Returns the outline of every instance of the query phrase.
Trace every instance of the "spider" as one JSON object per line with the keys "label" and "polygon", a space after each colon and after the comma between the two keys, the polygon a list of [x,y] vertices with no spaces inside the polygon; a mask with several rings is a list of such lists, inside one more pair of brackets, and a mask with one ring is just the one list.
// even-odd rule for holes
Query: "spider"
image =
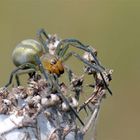
{"label": "spider", "polygon": [[[71,109],[72,111],[81,123],[83,126],[84,124],[77,113],[73,107],[71,107],[68,101],[65,97],[61,92],[60,87],[58,81],[58,77],[64,73],[65,69],[66,69],[69,74],[69,79],[71,79],[71,77],[70,70],[66,68],[63,62],[67,60],[69,57],[73,56],[80,60],[81,61],[86,65],[87,65],[93,69],[100,74],[103,80],[105,86],[111,94],[113,94],[112,93],[107,84],[102,74],[105,70],[105,69],[99,62],[97,58],[96,54],[90,46],[85,45],[78,40],[74,39],[67,39],[61,40],[56,36],[52,36],[47,34],[44,29],[42,29],[37,32],[37,37],[40,42],[40,44],[38,41],[31,39],[24,40],[19,43],[13,51],[12,58],[16,68],[11,72],[10,77],[8,83],[4,86],[7,88],[12,82],[12,81],[14,74],[17,82],[17,85],[20,85],[19,76],[21,74],[23,74],[28,73],[29,77],[33,77],[39,70],[43,74],[46,80],[49,81],[50,88],[53,86],[55,86],[61,97]],[[87,60],[75,52],[71,52],[67,53],[68,48],[72,46],[75,47],[91,54],[94,59],[94,63],[92,63]],[[52,80],[55,83],[51,83]]]}
{"label": "spider", "polygon": [[[14,74],[17,82],[17,85],[20,85],[19,76],[21,74],[23,74],[28,73],[29,77],[35,76],[33,75],[38,71],[40,71],[44,73],[44,71],[40,64],[38,65],[37,61],[38,61],[37,59],[41,59],[41,61],[45,62],[45,69],[48,70],[49,73],[54,73],[58,76],[64,72],[64,69],[61,61],[55,57],[55,56],[45,52],[43,49],[43,47],[38,41],[31,39],[28,39],[21,41],[15,48],[13,51],[12,56],[13,63],[15,64],[16,68],[11,72],[10,77],[8,83],[4,86],[7,88],[12,82]],[[45,73],[45,77],[47,78],[47,76]],[[37,57],[38,55],[38,58]]]}
{"label": "spider", "polygon": [[[47,34],[44,29],[40,29],[37,33],[38,40],[42,43],[40,44],[38,41],[31,39],[24,40],[19,43],[13,51],[12,58],[14,63],[17,68],[11,72],[8,83],[4,86],[7,87],[12,83],[12,81],[14,74],[17,82],[17,85],[20,85],[19,76],[18,77],[19,74],[28,73],[31,78],[35,73],[37,71],[40,69],[40,71],[44,71],[42,67],[38,67],[35,57],[38,56],[42,63],[43,63],[43,67],[50,73],[55,74],[59,77],[60,75],[64,73],[64,67],[63,62],[69,58],[69,57],[73,56],[80,60],[85,64],[92,68],[93,69],[97,72],[99,72],[102,78],[104,84],[107,89],[112,96],[112,93],[105,81],[104,77],[102,73],[105,69],[99,62],[97,58],[97,54],[90,46],[86,45],[85,45],[78,40],[74,39],[67,39],[61,40],[56,37],[58,36],[52,36]],[[89,61],[82,57],[78,54],[74,52],[70,52],[66,54],[67,51],[70,46],[72,46],[82,50],[91,54],[91,55],[94,59],[94,63],[90,63]],[[69,79],[71,79],[70,75],[69,74]],[[44,74],[46,78],[47,78],[46,74]],[[44,46],[44,51],[43,49]]]}

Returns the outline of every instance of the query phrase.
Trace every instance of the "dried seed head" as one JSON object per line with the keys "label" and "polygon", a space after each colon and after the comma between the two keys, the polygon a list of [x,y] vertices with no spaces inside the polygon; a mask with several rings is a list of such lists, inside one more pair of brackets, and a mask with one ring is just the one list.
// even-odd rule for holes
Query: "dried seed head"
{"label": "dried seed head", "polygon": [[79,77],[74,74],[73,75],[71,82],[71,85],[76,86],[81,86],[83,83],[84,79],[84,75],[83,75]]}
{"label": "dried seed head", "polygon": [[36,97],[35,95],[32,99],[39,103],[40,103],[41,99],[41,98],[38,94]]}
{"label": "dried seed head", "polygon": [[23,99],[28,97],[27,96],[26,88],[22,86],[17,86],[19,87],[13,88],[12,93],[14,94],[16,94],[21,98]]}
{"label": "dried seed head", "polygon": [[3,98],[7,98],[7,97],[9,93],[8,89],[4,87],[1,87],[0,90],[0,96]]}
{"label": "dried seed head", "polygon": [[60,40],[56,34],[54,35],[50,35],[50,42],[49,42],[47,47],[49,48],[49,52],[50,54],[54,55],[58,44],[59,44]]}
{"label": "dried seed head", "polygon": [[9,114],[11,110],[12,106],[11,105],[11,101],[7,99],[3,99],[2,101],[1,99],[0,106],[0,114]]}
{"label": "dried seed head", "polygon": [[48,87],[48,81],[47,83],[46,79],[41,79],[39,80],[38,81],[38,85],[40,90],[45,88]]}
{"label": "dried seed head", "polygon": [[78,102],[75,97],[71,97],[71,101],[70,104],[73,108],[77,108],[78,106]]}
{"label": "dried seed head", "polygon": [[38,95],[36,96],[35,96],[31,98],[28,99],[28,104],[30,108],[38,108],[38,103],[40,103],[41,99],[39,95]]}
{"label": "dried seed head", "polygon": [[57,104],[60,100],[60,98],[55,94],[51,94],[50,97],[51,95],[51,99],[54,104]]}
{"label": "dried seed head", "polygon": [[96,73],[95,69],[91,68],[91,67],[86,65],[84,68],[84,72],[88,74],[88,75],[95,74]]}
{"label": "dried seed head", "polygon": [[18,109],[16,113],[17,116],[23,116],[24,114],[24,110],[22,109]]}
{"label": "dried seed head", "polygon": [[[37,93],[38,94],[48,87],[48,81],[47,81],[44,79],[40,79],[36,81],[32,80],[34,79],[29,79],[29,84],[28,88],[29,90],[29,94],[36,94]],[[32,90],[31,91],[31,89],[32,89]]]}
{"label": "dried seed head", "polygon": [[7,99],[3,99],[3,103],[7,105],[8,106],[12,105],[11,104],[11,101]]}
{"label": "dried seed head", "polygon": [[63,101],[61,105],[62,107],[62,111],[66,112],[70,110],[70,107],[64,102]]}
{"label": "dried seed head", "polygon": [[[107,85],[109,85],[109,81],[110,82],[112,78],[112,74],[113,70],[110,70],[106,69],[106,70],[102,72],[102,74]],[[96,82],[100,84],[104,82],[101,81],[103,80],[100,73],[97,73]]]}
{"label": "dried seed head", "polygon": [[26,92],[28,96],[33,96],[34,94],[34,89],[30,87],[27,87],[27,88]]}
{"label": "dried seed head", "polygon": [[9,109],[7,105],[3,104],[2,104],[0,108],[0,114],[9,114]]}
{"label": "dried seed head", "polygon": [[32,80],[30,80],[29,85],[30,88],[33,88],[38,90],[38,83],[36,81]]}
{"label": "dried seed head", "polygon": [[68,91],[68,87],[64,84],[66,83],[61,83],[60,86],[61,92],[65,95],[66,95]]}
{"label": "dried seed head", "polygon": [[20,95],[21,98],[23,99],[27,98],[28,95],[27,92],[22,92]]}
{"label": "dried seed head", "polygon": [[45,116],[49,119],[52,115],[51,112],[47,111],[44,111]]}
{"label": "dried seed head", "polygon": [[55,94],[51,94],[49,95],[45,98],[42,98],[41,103],[42,105],[46,105],[48,107],[54,106],[58,104],[60,102],[60,98],[56,95]]}
{"label": "dried seed head", "polygon": [[82,92],[83,86],[82,87],[84,79],[84,75],[83,75],[79,77],[73,74],[73,75],[70,85],[72,91],[75,92]]}
{"label": "dried seed head", "polygon": [[49,102],[50,102],[48,98],[42,98],[41,100],[41,104],[44,106],[49,106],[48,103]]}
{"label": "dried seed head", "polygon": [[[91,53],[87,52],[85,52],[83,56],[83,58],[90,62],[90,63],[95,64],[95,60],[93,56],[92,57]],[[86,65],[84,68],[84,72],[90,75],[91,74],[95,74],[96,73],[95,69],[91,68],[91,67]],[[97,50],[95,48],[91,47],[92,51],[93,52],[96,57],[97,55]]]}
{"label": "dried seed head", "polygon": [[[90,62],[95,63],[95,59],[94,58],[91,54],[92,53],[86,52],[85,52],[83,56],[83,58]],[[91,47],[92,48],[92,52],[96,55],[94,56],[97,56],[97,50],[95,48]]]}

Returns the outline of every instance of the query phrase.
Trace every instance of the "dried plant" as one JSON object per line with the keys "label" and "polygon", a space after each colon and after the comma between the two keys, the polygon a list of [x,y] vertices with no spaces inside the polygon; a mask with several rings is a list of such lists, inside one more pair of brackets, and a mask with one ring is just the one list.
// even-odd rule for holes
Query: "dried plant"
{"label": "dried plant", "polygon": [[[95,133],[96,123],[102,100],[106,95],[106,90],[112,93],[108,87],[111,80],[112,70],[105,69],[100,63],[97,59],[97,51],[88,47],[85,51],[83,46],[81,47],[84,51],[83,56],[79,56],[77,53],[73,52],[68,53],[65,60],[71,55],[73,55],[84,63],[84,68],[83,75],[79,76],[66,65],[66,63],[63,64],[64,70],[68,75],[68,84],[64,83],[59,79],[60,73],[57,71],[53,72],[49,69],[45,69],[41,59],[37,60],[38,69],[40,69],[41,73],[36,69],[29,73],[30,77],[27,81],[27,86],[22,86],[22,84],[8,89],[10,82],[0,89],[0,140],[29,140],[33,139],[38,140],[84,140],[84,137],[91,126],[95,126],[94,127],[93,133]],[[63,52],[67,51],[67,45],[72,45],[78,42],[73,40],[59,40],[57,36],[51,36],[47,36],[48,49],[50,54],[53,55],[59,50],[56,49],[61,49],[60,44],[66,43]],[[94,82],[89,84],[88,87],[93,89],[91,94],[88,94],[89,96],[84,102],[80,101],[80,96],[82,96],[83,88],[86,84],[84,79],[87,75],[93,76]],[[81,110],[82,111],[88,112],[88,120],[84,120],[80,114]],[[41,36],[40,40],[45,47],[45,41],[44,41]],[[14,72],[20,69],[24,69],[20,65]],[[55,64],[53,60],[52,70],[54,68],[56,63]],[[44,33],[44,30],[42,30],[38,33]],[[77,48],[80,46],[76,46]],[[60,51],[58,54],[60,55]]]}

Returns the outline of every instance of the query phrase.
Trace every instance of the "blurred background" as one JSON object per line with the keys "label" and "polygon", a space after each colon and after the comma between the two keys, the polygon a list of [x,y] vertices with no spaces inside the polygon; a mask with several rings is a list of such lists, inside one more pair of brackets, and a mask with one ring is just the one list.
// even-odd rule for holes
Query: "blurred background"
{"label": "blurred background", "polygon": [[[113,92],[113,96],[108,96],[103,102],[101,109],[97,126],[97,140],[125,140],[140,139],[140,111],[139,106],[140,92],[140,73],[140,38],[140,0],[74,0],[12,0],[0,0],[0,49],[0,86],[3,86],[7,81],[10,73],[14,66],[11,59],[12,50],[21,40],[36,37],[36,31],[40,28],[44,28],[51,34],[57,33],[62,38],[67,38],[71,37],[76,38],[83,42],[83,43],[93,45],[98,50],[98,54],[102,64],[109,68],[114,69],[113,80],[110,85]],[[87,135],[86,140],[90,139]]]}

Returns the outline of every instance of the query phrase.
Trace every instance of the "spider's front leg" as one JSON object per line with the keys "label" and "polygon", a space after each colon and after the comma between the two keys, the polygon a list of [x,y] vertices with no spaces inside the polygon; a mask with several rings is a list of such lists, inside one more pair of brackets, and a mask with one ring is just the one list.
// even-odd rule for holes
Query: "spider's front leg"
{"label": "spider's front leg", "polygon": [[[101,65],[96,56],[96,54],[91,47],[87,46],[86,46],[79,41],[75,39],[65,39],[61,41],[60,42],[57,47],[56,52],[56,53],[58,56],[58,57],[62,58],[60,57],[64,57],[63,61],[64,60],[67,60],[70,56],[74,56],[78,59],[82,61],[84,63],[90,67],[95,70],[95,71],[100,73],[101,77],[106,88],[112,96],[112,92],[109,88],[106,82],[102,73],[104,70],[105,72],[105,68],[102,66]],[[74,52],[72,52],[68,53],[65,57],[65,55],[67,51],[70,46],[72,46],[80,49],[83,50],[88,53],[92,56],[94,60],[94,64],[85,59],[78,54]]]}
{"label": "spider's front leg", "polygon": [[103,65],[102,67],[101,65],[97,58],[97,53],[94,52],[92,47],[88,46],[90,45],[85,45],[78,40],[74,39],[63,39],[65,40],[61,40],[57,46],[56,53],[59,57],[63,57],[70,46],[72,46],[79,49],[84,50],[82,51],[87,52],[91,54],[94,59],[95,63],[104,69]]}
{"label": "spider's front leg", "polygon": [[89,66],[95,70],[97,72],[102,72],[105,70],[103,68],[98,65],[94,64],[91,63],[82,57],[78,54],[74,52],[70,52],[68,53],[64,56],[62,60],[63,62],[70,58],[72,56],[76,57],[77,59],[81,61],[85,64]]}

